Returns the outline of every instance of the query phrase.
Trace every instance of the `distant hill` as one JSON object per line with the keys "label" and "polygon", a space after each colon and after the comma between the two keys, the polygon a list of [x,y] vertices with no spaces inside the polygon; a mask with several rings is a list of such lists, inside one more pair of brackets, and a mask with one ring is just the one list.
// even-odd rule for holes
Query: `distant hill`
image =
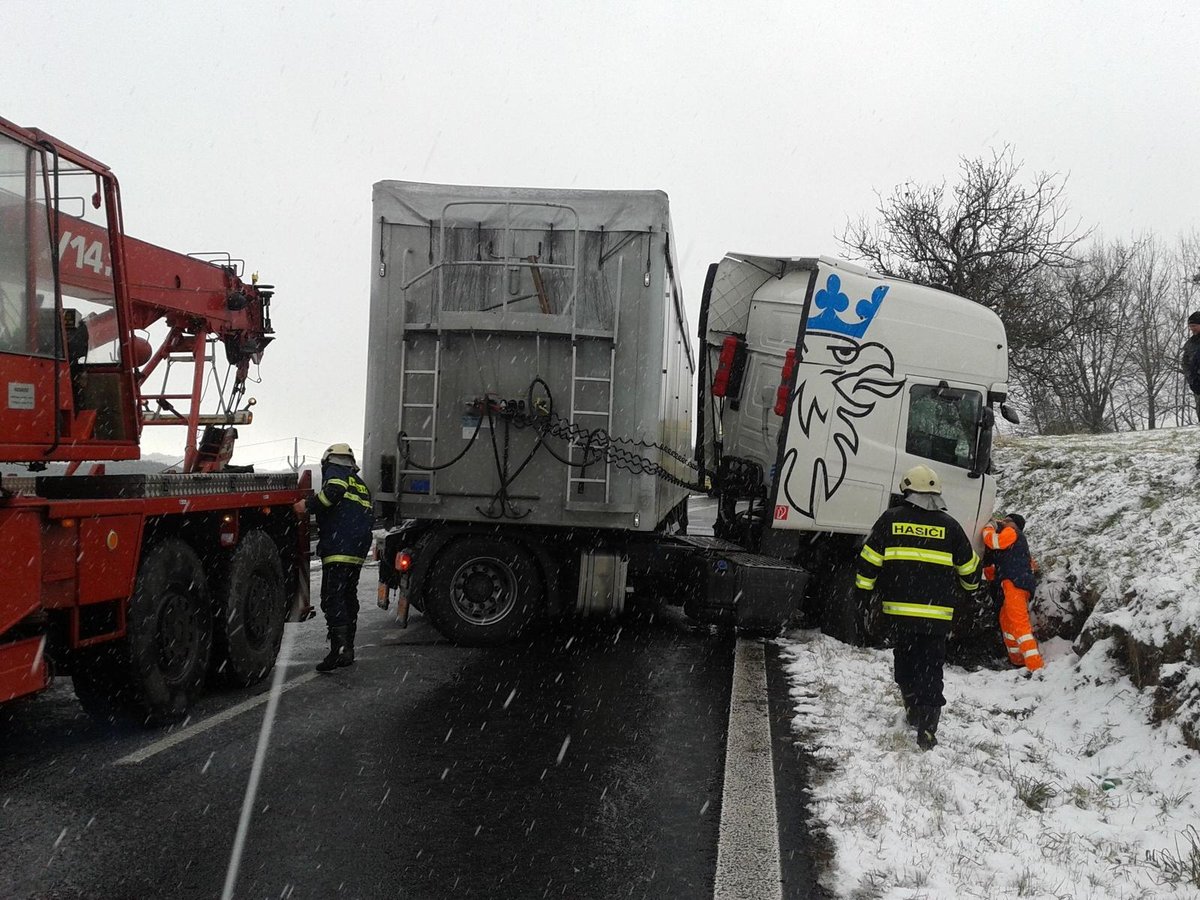
{"label": "distant hill", "polygon": [[[147,474],[160,473],[181,462],[181,458],[160,454],[145,454],[142,459],[134,460],[105,462],[105,471],[110,474]],[[0,474],[9,475],[52,474],[60,474],[67,468],[65,463],[49,463],[44,472],[31,473],[26,465],[0,464]],[[84,463],[79,472],[86,472],[93,463]]]}
{"label": "distant hill", "polygon": [[1072,638],[1076,654],[1104,653],[1114,657],[1138,687],[1152,691],[1155,720],[1175,719],[1191,747],[1200,750],[1200,535],[1200,475],[1195,466],[1200,444],[1200,428],[1184,427],[1131,433],[1000,439],[995,452],[1000,494],[996,508],[1025,515],[1027,537],[1044,574],[1034,600],[1035,631]]}

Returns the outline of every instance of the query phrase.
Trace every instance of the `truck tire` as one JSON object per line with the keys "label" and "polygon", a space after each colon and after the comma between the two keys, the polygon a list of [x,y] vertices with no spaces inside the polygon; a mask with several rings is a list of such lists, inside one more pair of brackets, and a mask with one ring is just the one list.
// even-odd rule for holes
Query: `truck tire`
{"label": "truck tire", "polygon": [[126,639],[118,646],[100,649],[81,665],[74,679],[76,693],[88,713],[101,718],[130,718],[149,723],[173,722],[183,717],[204,686],[212,644],[213,625],[206,580],[200,559],[188,544],[178,539],[167,539],[148,550],[143,557],[129,604]]}
{"label": "truck tire", "polygon": [[248,532],[241,539],[230,562],[221,605],[215,623],[213,662],[213,674],[223,683],[246,687],[261,681],[274,666],[282,640],[287,609],[284,591],[284,571],[279,551],[273,540],[264,532],[256,529]]}
{"label": "truck tire", "polygon": [[853,559],[847,560],[842,559],[832,563],[831,567],[821,579],[818,588],[820,592],[820,627],[822,632],[844,643],[856,646],[862,645],[862,617],[858,608],[858,593],[854,587],[856,563]]}
{"label": "truck tire", "polygon": [[443,549],[433,563],[426,580],[425,611],[439,631],[456,643],[467,646],[495,646],[508,642],[524,631],[543,602],[542,581],[532,560],[522,548],[510,542],[494,538],[466,537],[455,541]]}
{"label": "truck tire", "polygon": [[111,721],[116,718],[127,719],[134,715],[133,693],[127,674],[128,665],[123,647],[105,645],[78,656],[73,664],[72,681],[76,696],[81,706],[90,717],[99,721]]}

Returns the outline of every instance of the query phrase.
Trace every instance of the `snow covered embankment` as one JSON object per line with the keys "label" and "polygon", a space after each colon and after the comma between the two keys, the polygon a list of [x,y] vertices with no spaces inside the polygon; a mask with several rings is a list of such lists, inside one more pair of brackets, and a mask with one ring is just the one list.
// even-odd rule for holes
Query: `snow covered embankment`
{"label": "snow covered embankment", "polygon": [[1058,634],[1075,640],[1076,653],[1111,655],[1136,686],[1153,692],[1152,722],[1174,721],[1191,747],[1200,751],[1200,474],[1195,465],[1200,446],[1200,428],[1174,428],[1118,435],[1041,437],[1006,440],[996,448],[1001,495],[998,508],[1025,514],[1030,545],[1044,572],[1033,603],[1034,628],[1039,635]]}

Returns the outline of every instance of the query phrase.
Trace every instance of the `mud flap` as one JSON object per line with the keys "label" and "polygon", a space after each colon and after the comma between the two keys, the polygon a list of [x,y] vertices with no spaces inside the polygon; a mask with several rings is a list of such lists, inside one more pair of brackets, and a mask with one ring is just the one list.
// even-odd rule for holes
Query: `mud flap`
{"label": "mud flap", "polygon": [[317,611],[311,606],[310,581],[307,572],[301,571],[297,579],[297,589],[287,617],[285,621],[289,623],[306,621],[315,617]]}

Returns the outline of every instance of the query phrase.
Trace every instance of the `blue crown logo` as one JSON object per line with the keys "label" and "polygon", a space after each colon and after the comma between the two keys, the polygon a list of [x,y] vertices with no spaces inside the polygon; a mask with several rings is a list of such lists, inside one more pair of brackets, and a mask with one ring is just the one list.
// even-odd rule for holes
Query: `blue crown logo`
{"label": "blue crown logo", "polygon": [[859,321],[846,321],[839,315],[849,308],[850,301],[847,295],[841,291],[841,282],[838,275],[829,273],[825,287],[817,292],[814,298],[815,307],[821,312],[814,316],[811,312],[807,323],[809,331],[839,334],[854,338],[862,337],[876,314],[888,290],[888,286],[880,285],[874,289],[870,299],[863,298],[856,302],[854,311]]}

